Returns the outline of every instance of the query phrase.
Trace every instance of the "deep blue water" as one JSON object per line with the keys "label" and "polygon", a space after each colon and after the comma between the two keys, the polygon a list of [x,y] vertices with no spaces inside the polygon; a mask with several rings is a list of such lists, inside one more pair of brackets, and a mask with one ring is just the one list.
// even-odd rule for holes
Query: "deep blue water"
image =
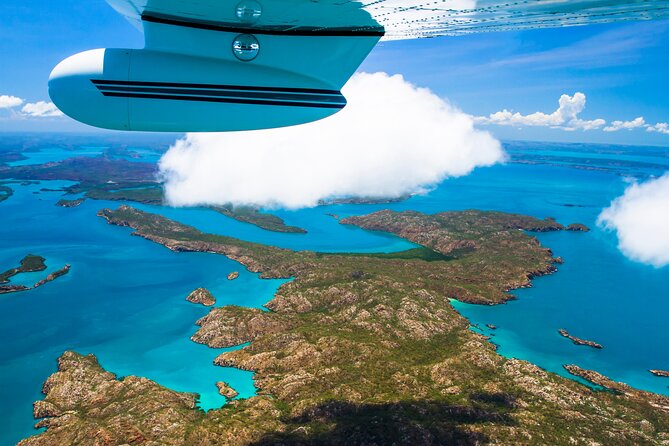
{"label": "deep blue water", "polygon": [[[217,305],[234,304],[258,307],[267,302],[283,281],[262,280],[220,255],[174,252],[129,234],[129,229],[110,226],[95,214],[101,207],[117,207],[119,203],[88,201],[78,208],[61,208],[54,205],[61,196],[59,192],[37,192],[44,187],[55,188],[65,183],[47,182],[38,185],[14,186],[15,195],[0,205],[0,270],[11,268],[28,252],[46,256],[50,271],[72,263],[71,273],[34,291],[0,296],[0,445],[11,444],[34,432],[30,405],[40,397],[41,382],[56,369],[55,359],[66,349],[95,353],[104,367],[122,376],[133,374],[148,377],[174,389],[201,393],[202,408],[218,407],[224,403],[213,383],[225,379],[245,397],[254,393],[251,373],[211,365],[219,351],[190,342],[189,337],[195,330],[194,322],[209,310],[186,302],[185,295],[200,285],[211,289],[218,299]],[[508,164],[477,170],[471,176],[446,181],[429,193],[400,203],[371,205],[336,205],[296,211],[274,211],[288,223],[309,230],[307,235],[272,233],[204,209],[178,209],[138,206],[211,232],[294,249],[367,252],[404,250],[414,245],[397,238],[341,225],[326,213],[348,216],[389,208],[397,210],[411,209],[430,213],[455,209],[494,209],[543,217],[552,216],[564,223],[582,222],[594,229],[589,233],[548,233],[538,237],[566,261],[556,274],[535,280],[533,288],[514,292],[519,299],[501,306],[487,307],[455,303],[458,310],[489,334],[504,355],[522,358],[561,374],[564,363],[574,363],[648,390],[669,394],[669,381],[647,373],[648,368],[669,369],[669,331],[665,330],[669,301],[669,268],[657,269],[628,261],[617,249],[615,236],[596,227],[595,221],[602,208],[623,192],[629,166],[606,166],[606,171],[591,171],[547,164]],[[531,159],[533,155],[597,160],[611,159],[602,146],[529,144],[511,145],[513,158]],[[669,150],[604,146],[624,156],[625,161],[669,165]],[[556,333],[559,328],[605,345],[603,351],[575,345]],[[634,166],[635,176],[659,175],[663,169]],[[31,284],[46,273],[18,275],[13,282]],[[53,160],[42,152],[39,162],[62,159],[63,153],[52,149]],[[225,278],[233,270],[241,271],[240,279],[230,282]],[[484,328],[486,322],[499,326],[494,332]]]}

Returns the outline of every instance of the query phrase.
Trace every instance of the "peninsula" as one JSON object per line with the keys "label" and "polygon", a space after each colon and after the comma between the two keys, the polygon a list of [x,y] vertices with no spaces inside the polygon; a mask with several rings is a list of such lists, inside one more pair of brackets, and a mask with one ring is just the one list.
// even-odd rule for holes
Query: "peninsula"
{"label": "peninsula", "polygon": [[46,269],[45,259],[39,255],[27,254],[20,262],[19,266],[0,273],[0,285],[8,283],[12,277],[18,274],[28,272],[35,272],[42,271]]}
{"label": "peninsula", "polygon": [[127,377],[120,380],[100,367],[94,357],[68,352],[60,358],[58,371],[44,383],[44,400],[35,404],[35,414],[46,431],[21,442],[20,446],[42,446],[58,444],[262,445],[459,444],[596,444],[641,445],[664,444],[669,438],[669,398],[642,392],[600,392],[520,360],[501,357],[484,336],[469,329],[469,322],[452,308],[449,297],[484,304],[499,304],[511,298],[510,290],[530,284],[533,277],[555,271],[552,253],[525,231],[565,229],[553,221],[496,212],[465,211],[428,215],[412,212],[384,212],[346,219],[346,224],[397,234],[423,246],[402,255],[338,255],[283,249],[206,233],[162,217],[124,206],[114,210],[104,209],[98,213],[112,225],[132,227],[134,234],[176,251],[204,251],[222,254],[269,278],[292,277],[265,306],[270,311],[233,306],[215,308],[200,320],[192,340],[215,348],[245,344],[241,349],[224,352],[215,359],[216,364],[255,372],[258,396],[234,401],[207,413],[194,409],[194,395],[173,392],[145,378]]}

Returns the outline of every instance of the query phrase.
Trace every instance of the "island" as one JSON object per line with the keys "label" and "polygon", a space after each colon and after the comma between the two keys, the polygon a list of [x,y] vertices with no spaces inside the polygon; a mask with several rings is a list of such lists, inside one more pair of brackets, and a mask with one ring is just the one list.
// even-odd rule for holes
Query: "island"
{"label": "island", "polygon": [[[162,205],[164,201],[164,192],[162,183],[157,179],[158,173],[156,165],[152,163],[136,162],[105,156],[98,157],[74,157],[61,161],[35,165],[9,166],[0,164],[0,178],[27,180],[69,180],[77,183],[64,189],[67,195],[83,194],[84,198],[99,200],[133,202],[155,205]],[[259,208],[251,206],[235,206],[228,204],[220,206],[210,206],[212,210],[244,223],[248,223],[269,231],[301,234],[307,232],[302,228],[286,225],[282,219],[277,216],[263,212]],[[64,199],[59,202],[60,206],[75,205],[79,199],[71,200]],[[0,186],[0,202],[7,193],[3,193],[5,186]]]}
{"label": "island", "polygon": [[48,275],[36,283],[31,287],[23,285],[8,285],[10,278],[17,274],[25,272],[38,272],[46,269],[45,259],[43,257],[29,254],[21,262],[19,267],[11,269],[0,274],[0,294],[6,294],[18,292],[27,291],[31,289],[35,289],[64,275],[70,271],[71,265],[67,264],[62,268]]}
{"label": "island", "polygon": [[558,332],[560,335],[571,340],[574,344],[579,345],[583,345],[598,349],[602,349],[603,347],[602,345],[593,341],[587,340],[582,339],[571,335],[567,330],[563,329],[559,329]]}
{"label": "island", "polygon": [[0,273],[0,284],[5,284],[9,282],[12,277],[18,274],[28,272],[38,272],[46,269],[45,258],[41,256],[31,254],[27,254],[20,262],[20,266],[12,268],[4,272]]}
{"label": "island", "polygon": [[243,222],[255,225],[263,229],[275,232],[304,234],[308,232],[300,227],[286,225],[283,219],[275,215],[261,212],[259,208],[252,206],[235,206],[231,204],[219,206],[211,206],[211,209],[233,219]]}
{"label": "island", "polygon": [[669,398],[647,393],[601,391],[544,370],[528,362],[499,355],[485,336],[470,329],[470,323],[451,306],[450,298],[491,305],[509,300],[513,289],[530,284],[533,277],[555,272],[552,253],[527,230],[563,230],[553,221],[496,212],[469,211],[434,214],[385,211],[344,220],[346,224],[394,233],[423,246],[401,255],[333,254],[289,250],[206,233],[158,215],[123,206],[98,212],[109,224],[133,228],[133,234],[177,252],[209,252],[224,255],[266,278],[294,278],[281,286],[265,310],[235,306],[216,307],[198,321],[193,340],[213,348],[242,346],[217,355],[215,364],[254,372],[257,396],[233,400],[221,408],[205,412],[194,408],[194,396],[175,392],[144,378],[130,377],[119,379],[101,368],[94,357],[67,352],[59,360],[58,371],[45,382],[43,400],[35,404],[35,415],[44,431],[21,442],[20,446],[126,444],[195,445],[381,445],[578,444],[627,445],[660,444],[669,438]]}
{"label": "island", "polygon": [[586,225],[579,223],[572,223],[567,226],[566,230],[570,231],[579,232],[588,232],[591,230]]}
{"label": "island", "polygon": [[669,377],[669,371],[653,369],[649,370],[649,372],[656,376],[661,377]]}
{"label": "island", "polygon": [[57,206],[62,207],[68,208],[77,207],[81,205],[85,200],[85,198],[80,198],[72,200],[64,199],[60,199],[56,204]]}
{"label": "island", "polygon": [[228,274],[227,279],[231,281],[234,280],[236,280],[239,276],[240,275],[239,272],[235,271]]}
{"label": "island", "polygon": [[59,277],[66,275],[71,270],[71,265],[67,264],[64,267],[51,273],[45,278],[37,282],[32,288],[36,288],[54,280],[55,280]]}
{"label": "island", "polygon": [[341,205],[345,204],[360,205],[389,204],[402,202],[411,198],[412,194],[404,194],[394,197],[370,197],[372,196],[364,197],[338,197],[327,199],[318,200],[318,206]]}
{"label": "island", "polygon": [[221,381],[216,383],[216,385],[219,391],[219,394],[223,396],[228,399],[232,399],[237,397],[239,395],[237,391],[236,391],[228,384],[224,382]]}
{"label": "island", "polygon": [[212,306],[216,303],[216,299],[211,293],[211,292],[204,288],[198,288],[192,292],[187,296],[186,300],[192,303],[200,304],[206,306]]}

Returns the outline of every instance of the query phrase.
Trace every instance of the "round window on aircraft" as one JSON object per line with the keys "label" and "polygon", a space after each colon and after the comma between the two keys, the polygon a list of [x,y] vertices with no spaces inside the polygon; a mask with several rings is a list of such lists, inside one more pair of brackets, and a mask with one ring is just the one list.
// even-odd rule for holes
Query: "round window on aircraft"
{"label": "round window on aircraft", "polygon": [[253,0],[242,0],[236,7],[236,17],[242,22],[247,24],[251,24],[256,22],[260,17],[262,13],[262,7],[257,1]]}
{"label": "round window on aircraft", "polygon": [[233,53],[239,60],[247,62],[256,58],[259,52],[260,46],[256,37],[250,34],[243,34],[237,36],[233,41],[232,47]]}

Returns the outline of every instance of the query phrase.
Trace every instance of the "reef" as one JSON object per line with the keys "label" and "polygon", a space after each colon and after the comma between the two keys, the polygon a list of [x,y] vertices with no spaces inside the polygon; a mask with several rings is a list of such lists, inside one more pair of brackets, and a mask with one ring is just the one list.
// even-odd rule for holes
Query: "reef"
{"label": "reef", "polygon": [[602,349],[603,347],[602,345],[593,341],[587,340],[582,339],[571,335],[567,330],[563,329],[559,329],[558,332],[560,335],[571,340],[574,344],[579,345],[583,345],[598,349]]}
{"label": "reef", "polygon": [[186,300],[192,303],[199,304],[206,306],[212,306],[216,303],[216,299],[211,293],[211,292],[204,288],[198,288],[192,292],[187,296]]}
{"label": "reef", "polygon": [[[660,445],[669,442],[669,405],[664,397],[621,386],[622,391],[600,391],[542,369],[525,361],[501,357],[487,338],[469,329],[470,323],[450,305],[450,297],[486,304],[499,304],[509,299],[511,289],[528,285],[531,277],[552,271],[552,253],[525,231],[558,228],[556,222],[502,213],[471,211],[430,215],[408,212],[396,213],[387,211],[346,220],[348,224],[389,231],[421,244],[423,248],[399,255],[339,255],[282,249],[204,232],[159,216],[123,206],[116,210],[103,209],[99,214],[111,224],[134,228],[134,234],[176,251],[203,251],[223,254],[265,277],[292,277],[266,306],[269,311],[231,306],[216,308],[200,320],[193,340],[216,348],[244,344],[241,348],[218,355],[215,364],[252,371],[259,394],[205,413],[189,408],[193,400],[136,377],[118,381],[88,357],[68,357],[69,368],[63,367],[45,384],[45,402],[53,404],[48,411],[36,411],[47,430],[23,442],[21,446],[65,444],[236,445],[384,445],[389,444],[454,445],[509,444],[550,445]],[[615,388],[600,375],[588,375],[590,379]]]}
{"label": "reef", "polygon": [[12,188],[3,184],[0,184],[0,202],[4,201],[10,198],[13,194],[14,193]]}

